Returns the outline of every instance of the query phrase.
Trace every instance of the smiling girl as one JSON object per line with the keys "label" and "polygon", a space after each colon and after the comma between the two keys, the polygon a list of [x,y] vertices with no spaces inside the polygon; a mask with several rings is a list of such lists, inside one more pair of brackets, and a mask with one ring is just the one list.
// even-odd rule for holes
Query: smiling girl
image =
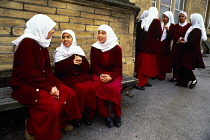
{"label": "smiling girl", "polygon": [[[54,54],[55,66],[55,74],[57,77],[59,79],[65,84],[73,89],[77,97],[77,98],[79,105],[81,114],[82,113],[83,117],[83,121],[86,126],[92,125],[91,124],[94,116],[96,105],[96,90],[91,81],[90,82],[89,69],[89,64],[86,58],[85,59],[85,54],[83,50],[77,44],[75,33],[71,30],[64,30],[61,35],[61,43],[60,47],[56,48],[56,50]],[[79,127],[80,127],[80,120],[77,120],[72,122],[74,126]]]}
{"label": "smiling girl", "polygon": [[98,110],[100,114],[104,119],[105,123],[110,128],[113,124],[108,107],[110,102],[112,103],[112,107],[114,112],[115,119],[114,117],[114,124],[118,127],[120,127],[122,123],[121,118],[121,94],[120,92],[122,88],[122,83],[121,85],[122,77],[122,51],[117,41],[117,38],[114,32],[110,26],[106,25],[102,25],[98,27],[97,37],[98,41],[92,45],[91,50],[91,66],[93,73],[92,80],[97,90],[97,103]]}

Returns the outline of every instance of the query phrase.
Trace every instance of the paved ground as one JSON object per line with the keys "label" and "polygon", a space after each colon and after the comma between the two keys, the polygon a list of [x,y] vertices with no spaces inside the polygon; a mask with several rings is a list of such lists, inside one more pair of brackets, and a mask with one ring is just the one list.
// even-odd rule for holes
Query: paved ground
{"label": "paved ground", "polygon": [[[150,80],[150,82],[153,86],[148,88],[144,91],[134,89],[130,92],[134,95],[134,97],[130,97],[123,95],[123,125],[119,128],[114,127],[110,128],[106,127],[101,117],[97,116],[94,121],[92,126],[83,126],[80,128],[75,129],[71,132],[63,133],[63,137],[62,140],[210,140],[210,54],[208,57],[204,57],[204,60],[207,67],[206,69],[196,69],[195,72],[196,78],[197,76],[198,83],[194,89],[191,89],[182,87],[178,87],[173,83],[167,82],[171,78],[171,74],[167,74],[167,79],[163,81],[155,80]],[[24,128],[21,124],[20,127],[14,131],[0,138],[4,140],[24,140]]]}

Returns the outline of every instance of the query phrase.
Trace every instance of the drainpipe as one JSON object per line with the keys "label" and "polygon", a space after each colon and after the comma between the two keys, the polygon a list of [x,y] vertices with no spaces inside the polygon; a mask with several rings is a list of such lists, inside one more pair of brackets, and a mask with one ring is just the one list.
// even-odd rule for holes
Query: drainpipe
{"label": "drainpipe", "polygon": [[207,15],[208,10],[209,0],[206,0],[206,8],[204,16],[204,23],[208,24],[207,25],[207,29],[208,28],[210,23],[209,24],[210,21],[206,21]]}

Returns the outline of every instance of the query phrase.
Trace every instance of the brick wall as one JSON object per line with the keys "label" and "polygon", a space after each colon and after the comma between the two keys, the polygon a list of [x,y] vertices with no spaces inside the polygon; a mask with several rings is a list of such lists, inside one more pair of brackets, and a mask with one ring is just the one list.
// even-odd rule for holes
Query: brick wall
{"label": "brick wall", "polygon": [[55,28],[56,28],[56,32],[53,37],[51,45],[49,49],[51,59],[52,61],[52,54],[56,47],[60,46],[60,35],[63,30],[68,29],[74,30],[77,38],[78,45],[80,45],[85,52],[85,53],[89,60],[90,49],[92,44],[97,41],[96,38],[96,32],[99,25],[103,24],[107,24],[111,26],[115,32],[118,38],[123,51],[123,73],[133,76],[133,66],[134,68],[132,57],[133,36],[134,28],[134,22],[136,14],[138,14],[139,8],[133,5],[128,3],[124,5],[119,2],[109,2],[109,0],[97,0],[99,1],[91,0],[53,0],[55,1],[49,0],[1,0],[0,3],[0,70],[12,69],[13,56],[15,49],[11,42],[21,35],[23,34],[26,22],[33,16],[40,13],[45,14],[52,18],[57,24]]}

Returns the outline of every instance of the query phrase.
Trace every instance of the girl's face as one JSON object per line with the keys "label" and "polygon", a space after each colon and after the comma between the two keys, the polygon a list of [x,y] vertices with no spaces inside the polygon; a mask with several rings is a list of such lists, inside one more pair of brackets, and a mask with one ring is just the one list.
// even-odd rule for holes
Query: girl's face
{"label": "girl's face", "polygon": [[50,39],[55,31],[55,29],[53,27],[48,33],[48,35],[46,39]]}
{"label": "girl's face", "polygon": [[181,13],[180,15],[179,13],[179,21],[180,23],[184,23],[186,19],[185,15]]}
{"label": "girl's face", "polygon": [[73,41],[73,40],[72,36],[68,33],[63,33],[62,35],[62,39],[61,40],[64,46],[66,47],[70,47]]}
{"label": "girl's face", "polygon": [[100,43],[104,43],[106,41],[107,37],[106,31],[102,30],[98,30],[98,32],[97,36],[98,40]]}
{"label": "girl's face", "polygon": [[162,20],[166,25],[169,21],[169,18],[164,14],[162,16]]}

